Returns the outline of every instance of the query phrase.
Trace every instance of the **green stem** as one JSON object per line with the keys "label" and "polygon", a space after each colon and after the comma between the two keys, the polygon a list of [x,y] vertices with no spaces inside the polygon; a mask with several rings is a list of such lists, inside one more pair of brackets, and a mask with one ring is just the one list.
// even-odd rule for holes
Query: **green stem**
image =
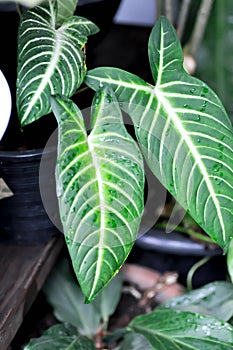
{"label": "green stem", "polygon": [[205,263],[209,261],[211,257],[210,256],[206,256],[192,266],[189,271],[187,275],[186,283],[187,287],[187,291],[191,291],[193,289],[192,284],[192,282],[193,276],[197,269],[204,265]]}
{"label": "green stem", "polygon": [[190,49],[190,54],[195,58],[199,47],[201,42],[204,35],[205,29],[207,24],[214,0],[202,0],[197,16],[191,38],[189,43],[188,46]]}
{"label": "green stem", "polygon": [[219,96],[223,99],[225,95],[224,72],[224,24],[225,26],[224,12],[225,0],[220,0],[222,1],[217,0],[219,1],[216,1],[215,17],[216,21],[215,46],[215,66],[216,82],[216,86],[218,86]]}
{"label": "green stem", "polygon": [[183,0],[181,6],[179,13],[177,28],[177,33],[181,42],[182,39],[184,30],[188,14],[188,11],[190,6],[191,0]]}
{"label": "green stem", "polygon": [[211,243],[215,243],[212,239],[206,236],[191,229],[187,229],[181,226],[172,225],[164,224],[155,224],[155,227],[158,228],[165,229],[169,229],[169,231],[174,231],[174,230],[178,231],[182,233],[189,234],[187,235],[192,236],[203,241],[204,242]]}
{"label": "green stem", "polygon": [[173,0],[165,0],[165,13],[168,20],[172,23],[174,22],[173,6]]}

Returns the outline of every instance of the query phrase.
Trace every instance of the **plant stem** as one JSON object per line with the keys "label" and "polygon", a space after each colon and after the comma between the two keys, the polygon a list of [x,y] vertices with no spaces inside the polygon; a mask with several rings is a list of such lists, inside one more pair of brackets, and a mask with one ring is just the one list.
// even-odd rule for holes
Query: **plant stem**
{"label": "plant stem", "polygon": [[168,20],[169,20],[172,24],[174,20],[173,5],[173,0],[165,0],[165,13]]}
{"label": "plant stem", "polygon": [[183,0],[181,6],[179,13],[178,21],[177,26],[177,33],[181,42],[182,39],[183,33],[184,32],[184,28],[186,23],[188,12],[191,1],[192,0]]}
{"label": "plant stem", "polygon": [[214,0],[202,0],[202,2],[199,9],[192,33],[192,35],[189,43],[188,46],[190,48],[189,51],[192,57],[195,58],[200,44],[203,37],[204,33],[209,17],[213,3]]}
{"label": "plant stem", "polygon": [[156,2],[156,22],[162,14],[163,10],[162,12],[162,0],[155,0]]}
{"label": "plant stem", "polygon": [[204,265],[205,263],[209,261],[211,257],[210,256],[206,256],[192,266],[189,271],[187,275],[186,283],[187,287],[187,291],[191,291],[193,289],[192,282],[193,276],[197,269]]}
{"label": "plant stem", "polygon": [[224,28],[225,24],[224,15],[224,0],[221,1],[217,1],[216,4],[216,9],[215,13],[216,19],[215,24],[216,22],[215,47],[215,55],[216,59],[215,63],[216,79],[216,86],[218,86],[219,95],[223,100],[225,96],[224,71],[224,39],[223,41],[224,35]]}
{"label": "plant stem", "polygon": [[212,239],[206,236],[191,229],[187,229],[181,226],[172,225],[162,224],[156,224],[155,227],[164,229],[168,229],[172,231],[176,230],[182,233],[189,234],[187,235],[192,236],[203,241],[203,242],[212,243],[212,244],[215,243]]}

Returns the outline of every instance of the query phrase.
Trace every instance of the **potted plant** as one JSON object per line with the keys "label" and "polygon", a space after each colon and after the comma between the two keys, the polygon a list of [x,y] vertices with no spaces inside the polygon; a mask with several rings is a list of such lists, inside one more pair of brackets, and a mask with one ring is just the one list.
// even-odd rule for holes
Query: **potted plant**
{"label": "potted plant", "polygon": [[[17,99],[20,112],[19,116],[22,126],[32,122],[52,110],[58,122],[58,140],[56,174],[57,194],[60,214],[66,242],[74,269],[86,303],[93,301],[105,288],[119,271],[126,260],[136,240],[144,208],[144,186],[145,180],[144,159],[154,174],[203,229],[223,250],[232,259],[229,248],[232,237],[232,151],[232,125],[219,98],[205,83],[189,75],[183,67],[183,53],[175,30],[167,18],[161,17],[152,29],[149,41],[149,59],[156,86],[147,83],[137,76],[113,67],[99,67],[86,73],[82,58],[82,48],[86,40],[86,35],[97,30],[94,24],[89,22],[89,28],[84,21],[81,34],[75,30],[76,19],[66,20],[60,28],[51,30],[50,25],[56,23],[56,1],[46,1],[41,5],[26,12],[20,25],[17,87]],[[39,98],[39,93],[48,81],[45,74],[29,76],[38,60],[27,57],[29,44],[35,44],[35,35],[30,36],[33,20],[38,16],[46,25],[46,29],[53,37],[45,39],[57,44],[54,53],[58,53],[64,39],[69,48],[64,47],[74,65],[67,65],[69,74],[64,70],[64,64],[69,62],[65,56],[51,55],[43,55],[42,62],[38,61],[39,67],[51,56],[53,61],[57,59],[58,67],[46,93]],[[87,130],[82,114],[77,105],[69,98],[82,82],[96,90],[91,111],[91,132]],[[204,345],[212,340],[203,328],[203,322],[210,322],[211,327],[221,327],[218,322],[195,314],[175,313],[168,318],[182,321],[185,329],[189,329],[190,319],[192,326],[202,329],[205,335]],[[225,340],[216,334],[215,340],[224,350],[232,346],[232,328],[227,324],[223,324]],[[153,348],[159,347],[150,336],[151,332],[148,328],[153,327],[156,315],[152,314],[146,322],[146,332],[142,332]],[[129,114],[135,129],[136,140],[128,133],[123,120],[121,109]],[[34,89],[32,83],[42,77],[43,84]],[[40,48],[32,46],[32,51],[40,56],[41,41]],[[73,43],[69,42],[71,28]],[[70,57],[70,48],[75,50]],[[59,79],[64,74],[67,79]],[[74,80],[78,77],[78,83]]]}

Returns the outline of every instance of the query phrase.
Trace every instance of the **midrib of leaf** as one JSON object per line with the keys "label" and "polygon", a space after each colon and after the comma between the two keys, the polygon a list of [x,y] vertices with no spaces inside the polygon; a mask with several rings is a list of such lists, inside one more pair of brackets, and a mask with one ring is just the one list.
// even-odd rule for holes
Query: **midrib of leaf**
{"label": "midrib of leaf", "polygon": [[94,168],[95,168],[97,183],[99,196],[100,218],[100,239],[98,243],[98,255],[95,272],[95,275],[90,294],[89,299],[91,299],[96,287],[101,270],[101,265],[103,258],[104,237],[105,227],[105,206],[103,188],[103,183],[100,169],[100,165],[98,161],[97,155],[95,151],[94,146],[92,142],[90,135],[87,141],[89,146],[89,148],[90,152]]}
{"label": "midrib of leaf", "polygon": [[[177,347],[178,344],[176,344],[176,342],[180,344],[183,346],[185,345],[186,347],[191,349],[193,350],[197,350],[197,349],[181,341],[177,340],[177,336],[173,337],[172,337],[167,334],[164,335],[164,334],[158,331],[154,331],[149,329],[145,329],[144,327],[137,326],[133,326],[134,331],[135,330],[139,330],[140,335],[141,334],[146,333],[154,337],[158,338],[157,341],[158,341],[162,344],[160,339],[159,338],[169,339],[177,349],[180,349],[180,346]],[[165,333],[167,329],[164,329],[164,331]],[[202,340],[201,337],[200,339]]]}
{"label": "midrib of leaf", "polygon": [[61,32],[56,31],[55,36],[55,40],[56,44],[55,49],[52,55],[51,54],[52,59],[49,64],[47,69],[43,75],[43,78],[36,92],[28,105],[27,109],[24,114],[24,118],[23,118],[21,123],[23,124],[26,119],[27,121],[27,118],[31,110],[36,103],[41,94],[50,80],[51,77],[57,64],[59,57],[60,49],[62,45],[62,40],[58,40],[63,36],[59,33]]}
{"label": "midrib of leaf", "polygon": [[[183,125],[178,116],[174,111],[174,109],[170,106],[169,102],[163,97],[163,93],[159,89],[157,85],[154,90],[157,98],[163,106],[169,116],[168,122],[166,124],[161,140],[161,149],[163,146],[163,140],[165,136],[166,127],[169,123],[169,120],[172,120],[174,124],[174,127],[180,135],[180,140],[183,140],[186,144],[191,153],[195,160],[195,164],[192,166],[194,167],[196,163],[202,174],[210,194],[215,206],[222,229],[223,238],[224,242],[226,239],[226,235],[225,228],[223,220],[219,203],[217,199],[211,182],[202,160],[202,158],[199,153],[192,140],[187,133],[187,132]],[[186,110],[183,111],[186,112]]]}

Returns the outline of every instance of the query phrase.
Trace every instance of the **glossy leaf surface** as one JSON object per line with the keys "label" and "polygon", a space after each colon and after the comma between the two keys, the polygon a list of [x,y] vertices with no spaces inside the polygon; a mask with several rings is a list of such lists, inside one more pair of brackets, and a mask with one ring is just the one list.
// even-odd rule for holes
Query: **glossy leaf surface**
{"label": "glossy leaf surface", "polygon": [[60,214],[68,247],[76,274],[87,302],[91,301],[109,282],[119,270],[127,257],[133,245],[137,235],[144,205],[144,172],[142,155],[136,143],[128,133],[124,125],[120,109],[111,90],[105,89],[97,92],[94,99],[91,120],[92,129],[89,135],[87,134],[81,112],[73,102],[59,97],[52,99],[53,110],[59,124],[58,159],[56,172],[57,192],[59,202]]}
{"label": "glossy leaf surface", "polygon": [[129,326],[133,331],[142,335],[148,340],[152,348],[152,349],[161,350],[191,350],[198,350],[202,349],[209,350],[230,350],[233,346],[233,327],[229,324],[211,317],[209,316],[204,316],[189,312],[184,312],[176,310],[169,310],[161,309],[153,312],[149,314],[136,317],[129,325]]}
{"label": "glossy leaf surface", "polygon": [[85,83],[95,90],[102,84],[111,85],[122,107],[132,118],[139,143],[149,166],[155,175],[185,209],[212,239],[218,243],[226,253],[233,232],[233,130],[231,122],[218,96],[203,82],[189,75],[183,68],[183,53],[176,32],[170,23],[165,17],[161,17],[151,31],[148,47],[150,66],[156,86],[152,86],[133,74],[116,68],[106,67],[97,68],[88,72]]}
{"label": "glossy leaf surface", "polygon": [[85,61],[83,49],[89,35],[96,33],[98,29],[93,23],[85,18],[74,16],[65,21],[62,26],[57,29],[56,25],[57,17],[57,1],[49,0],[41,5],[23,12],[19,28],[17,80],[17,102],[18,114],[20,121],[23,126],[32,122],[47,114],[51,111],[50,98],[51,94],[61,93],[69,98],[81,84],[86,73]]}

